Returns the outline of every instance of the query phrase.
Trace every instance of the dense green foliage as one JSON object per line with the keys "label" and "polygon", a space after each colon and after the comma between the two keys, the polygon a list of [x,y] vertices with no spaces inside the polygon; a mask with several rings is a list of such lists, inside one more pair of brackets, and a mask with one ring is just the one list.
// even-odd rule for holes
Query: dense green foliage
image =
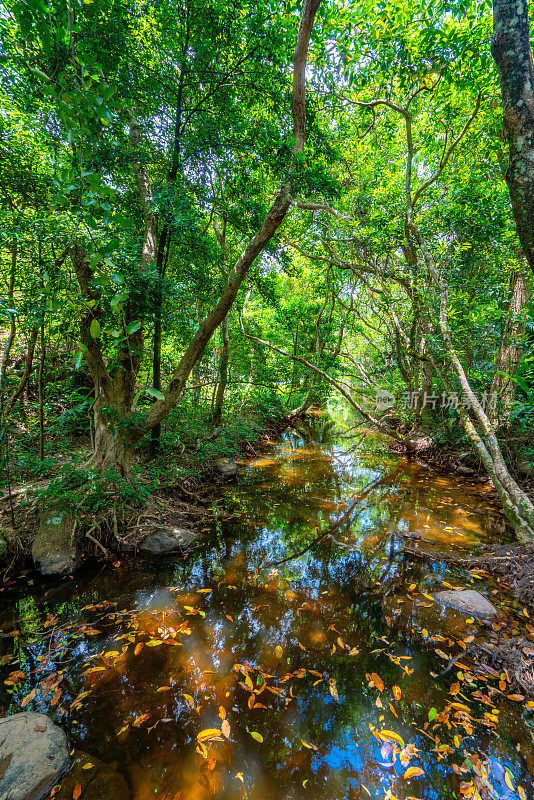
{"label": "dense green foliage", "polygon": [[[491,8],[487,2],[322,4],[313,31],[307,74],[307,135],[304,153],[292,154],[291,69],[300,11],[293,3],[180,0],[179,4],[91,0],[77,2],[7,1],[0,19],[2,35],[0,142],[2,329],[2,459],[13,481],[29,474],[52,474],[74,448],[82,465],[94,440],[91,418],[94,408],[115,436],[136,432],[137,457],[145,458],[148,436],[141,437],[150,409],[172,391],[172,375],[200,323],[221,296],[240,253],[257,230],[281,182],[290,174],[294,207],[249,272],[223,327],[207,342],[178,401],[163,420],[161,458],[178,442],[191,453],[203,453],[215,421],[222,430],[217,448],[226,453],[224,431],[245,417],[253,426],[305,403],[322,402],[341,383],[376,418],[375,390],[390,390],[396,398],[396,414],[435,432],[442,440],[466,441],[455,408],[443,406],[443,393],[462,392],[438,324],[440,294],[424,254],[434,260],[448,293],[448,315],[453,344],[476,396],[498,393],[492,422],[509,441],[505,455],[516,474],[534,455],[531,436],[534,407],[533,305],[504,177],[507,155],[502,135],[498,77],[490,56]],[[133,394],[94,401],[100,360],[111,379],[130,368]],[[423,408],[425,393],[439,400]]]}

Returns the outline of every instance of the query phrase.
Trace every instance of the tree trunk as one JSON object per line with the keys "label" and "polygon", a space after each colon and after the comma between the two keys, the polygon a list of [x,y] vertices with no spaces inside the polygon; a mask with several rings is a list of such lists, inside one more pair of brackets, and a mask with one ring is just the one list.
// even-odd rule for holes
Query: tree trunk
{"label": "tree trunk", "polygon": [[0,394],[3,399],[3,393],[5,376],[11,350],[14,340],[16,332],[16,317],[13,312],[14,296],[14,289],[17,259],[18,249],[18,243],[16,238],[14,238],[11,250],[11,263],[7,298],[10,310],[10,330],[5,344],[0,367]]}
{"label": "tree trunk", "polygon": [[44,376],[46,357],[45,328],[45,316],[43,311],[42,320],[40,330],[40,353],[38,377],[38,394],[39,416],[39,456],[40,462],[44,460],[45,427],[44,422],[45,381]]}
{"label": "tree trunk", "polygon": [[[431,278],[439,293],[440,310],[439,315],[439,328],[448,361],[460,385],[463,394],[469,404],[469,413],[460,403],[457,410],[465,431],[473,444],[493,483],[509,520],[515,528],[518,538],[529,541],[534,540],[534,504],[513,479],[508,470],[492,425],[480,402],[474,394],[452,341],[448,320],[448,289],[439,272],[428,248],[415,224],[411,222],[411,227],[424,256],[426,265]],[[446,387],[446,382],[433,362],[434,369]]]}
{"label": "tree trunk", "polygon": [[105,470],[113,470],[122,477],[127,477],[133,460],[135,440],[125,422],[128,412],[121,402],[114,402],[112,398],[106,398],[102,392],[97,398],[94,405],[94,453],[88,465],[100,471]]}
{"label": "tree trunk", "polygon": [[32,369],[35,350],[38,334],[38,327],[31,328],[25,365],[23,373],[21,377],[17,388],[6,405],[4,413],[7,414],[12,408],[16,402],[21,396],[28,382]]}
{"label": "tree trunk", "polygon": [[219,379],[216,392],[212,417],[212,422],[215,427],[219,426],[221,422],[224,397],[228,379],[228,367],[230,351],[228,331],[228,317],[227,315],[220,326],[221,334],[221,340],[222,346],[219,365]]}
{"label": "tree trunk", "polygon": [[493,0],[493,25],[492,52],[500,77],[504,127],[509,149],[509,162],[506,174],[518,235],[530,268],[534,271],[534,69],[530,42],[529,8],[527,0]]}
{"label": "tree trunk", "polygon": [[[172,409],[181,395],[195,365],[199,360],[215,331],[225,318],[236,298],[242,283],[254,263],[275,234],[283,221],[292,203],[291,182],[281,186],[257,233],[250,240],[236,263],[231,276],[214,308],[200,323],[196,332],[175,369],[162,399],[154,403],[143,426],[128,424],[135,394],[135,382],[140,366],[143,343],[142,328],[128,339],[127,346],[117,354],[118,368],[112,375],[108,372],[98,338],[91,335],[91,323],[101,317],[100,296],[92,289],[89,262],[78,242],[71,250],[73,264],[82,296],[88,300],[93,300],[81,322],[81,336],[85,355],[95,386],[95,453],[91,463],[98,469],[114,467],[122,474],[126,474],[133,457],[133,449],[143,435],[157,427]],[[311,32],[320,0],[304,0],[294,58],[293,81],[293,133],[295,141],[292,152],[295,157],[303,153],[305,133],[305,92],[306,64]],[[130,119],[130,142],[132,149],[132,165],[144,217],[145,234],[141,257],[141,271],[155,259],[158,239],[158,219],[152,208],[152,191],[145,164],[139,149],[141,138],[141,129],[132,113]],[[291,169],[290,181],[299,170],[296,157]]]}
{"label": "tree trunk", "polygon": [[[171,234],[166,225],[162,231],[158,245],[157,266],[158,284],[154,302],[154,321],[153,354],[152,384],[153,388],[161,391],[161,357],[162,333],[163,280],[165,276],[169,254]],[[154,458],[159,451],[161,435],[161,425],[157,424],[151,431],[150,453]]]}
{"label": "tree trunk", "polygon": [[501,340],[495,362],[495,370],[490,391],[490,396],[497,395],[497,405],[490,403],[490,418],[494,426],[507,423],[513,402],[515,398],[516,387],[515,378],[517,374],[522,355],[522,348],[521,344],[526,328],[526,321],[519,316],[530,299],[531,293],[527,278],[523,270],[519,269],[512,272],[510,282],[508,313],[503,328]]}

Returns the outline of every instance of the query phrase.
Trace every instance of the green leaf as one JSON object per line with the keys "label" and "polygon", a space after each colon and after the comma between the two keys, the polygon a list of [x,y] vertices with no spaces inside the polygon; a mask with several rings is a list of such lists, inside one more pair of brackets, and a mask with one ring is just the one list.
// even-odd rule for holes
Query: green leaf
{"label": "green leaf", "polygon": [[164,394],[159,390],[156,389],[152,387],[146,389],[145,393],[160,400],[164,400],[165,398]]}
{"label": "green leaf", "polygon": [[428,718],[431,723],[437,716],[437,712],[438,713],[436,708],[432,707],[429,711],[428,714]]}
{"label": "green leaf", "polygon": [[101,327],[99,322],[96,318],[91,321],[90,328],[90,334],[93,339],[95,339],[99,337],[101,333]]}
{"label": "green leaf", "polygon": [[129,335],[134,333],[140,330],[141,326],[141,322],[139,320],[135,320],[133,321],[127,325],[126,329],[126,333]]}

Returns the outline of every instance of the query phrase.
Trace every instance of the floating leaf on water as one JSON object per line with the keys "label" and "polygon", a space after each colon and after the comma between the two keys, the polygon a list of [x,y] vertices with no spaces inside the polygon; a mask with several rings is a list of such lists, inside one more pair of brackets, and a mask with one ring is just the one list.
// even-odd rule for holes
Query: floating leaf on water
{"label": "floating leaf on water", "polygon": [[61,695],[62,691],[58,686],[55,691],[52,697],[50,702],[51,706],[52,706],[56,705],[59,700],[59,699]]}
{"label": "floating leaf on water", "polygon": [[183,692],[183,696],[187,703],[192,707],[194,706],[194,699],[191,695],[184,693]]}
{"label": "floating leaf on water", "polygon": [[428,718],[431,723],[435,718],[436,718],[438,713],[436,708],[434,707],[433,707],[429,710],[428,714]]}
{"label": "floating leaf on water", "polygon": [[393,731],[387,730],[383,730],[378,733],[379,738],[385,741],[393,741],[398,743],[402,747],[406,746],[405,745],[404,741],[400,735]]}
{"label": "floating leaf on water", "polygon": [[74,788],[72,798],[73,796],[73,800],[78,800],[78,799],[81,795],[82,788],[80,784],[76,784]]}
{"label": "floating leaf on water", "polygon": [[355,647],[349,651],[349,656],[354,656],[358,654],[359,654],[360,650]]}
{"label": "floating leaf on water", "polygon": [[213,740],[221,737],[221,729],[209,728],[201,731],[197,736],[197,741],[201,742]]}
{"label": "floating leaf on water", "polygon": [[279,645],[277,645],[275,649],[275,655],[277,659],[281,659],[283,655],[283,650],[281,646]]}
{"label": "floating leaf on water", "polygon": [[3,682],[7,685],[15,685],[25,679],[25,673],[19,670],[17,670],[10,673],[7,679]]}
{"label": "floating leaf on water", "polygon": [[381,692],[382,692],[384,688],[384,684],[382,680],[378,674],[376,673],[371,673],[371,678],[376,688]]}
{"label": "floating leaf on water", "polygon": [[82,766],[82,769],[86,770],[90,769],[94,767],[94,764],[90,762],[88,762]]}
{"label": "floating leaf on water", "polygon": [[134,727],[138,727],[144,722],[148,720],[150,716],[150,713],[144,713],[136,718],[133,722],[132,724]]}
{"label": "floating leaf on water", "polygon": [[224,737],[228,739],[230,736],[230,725],[227,719],[223,719],[221,726],[221,731]]}
{"label": "floating leaf on water", "polygon": [[507,785],[510,789],[511,791],[515,791],[513,781],[514,776],[513,775],[508,769],[506,769],[505,774],[505,781]]}
{"label": "floating leaf on water", "polygon": [[313,744],[306,742],[305,740],[301,739],[302,744],[307,748],[312,750],[317,751],[317,746]]}
{"label": "floating leaf on water", "polygon": [[339,702],[339,698],[336,684],[336,680],[334,678],[330,678],[329,681],[329,689],[330,693],[334,698],[337,702]]}
{"label": "floating leaf on water", "polygon": [[140,642],[135,646],[134,650],[134,654],[137,655],[140,653],[144,646],[144,642]]}
{"label": "floating leaf on water", "polygon": [[395,700],[399,701],[401,698],[402,693],[400,687],[396,685],[393,685],[392,689]]}
{"label": "floating leaf on water", "polygon": [[419,767],[409,767],[405,772],[403,777],[405,778],[403,779],[409,779],[411,778],[420,776],[425,774],[423,770]]}
{"label": "floating leaf on water", "polygon": [[456,702],[452,702],[450,706],[456,710],[461,711],[470,715],[471,711],[469,707],[468,707],[464,704]]}
{"label": "floating leaf on water", "polygon": [[249,731],[250,734],[252,738],[253,738],[260,743],[263,743],[264,740],[262,735],[259,733],[255,731]]}
{"label": "floating leaf on water", "polygon": [[21,703],[21,707],[23,708],[36,697],[37,692],[37,688],[34,688],[24,697]]}

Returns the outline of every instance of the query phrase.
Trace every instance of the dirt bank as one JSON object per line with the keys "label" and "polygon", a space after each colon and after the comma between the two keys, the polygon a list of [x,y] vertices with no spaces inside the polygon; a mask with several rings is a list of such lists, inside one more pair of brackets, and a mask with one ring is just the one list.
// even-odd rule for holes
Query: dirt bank
{"label": "dirt bank", "polygon": [[[282,433],[298,417],[289,415],[266,420],[261,429],[251,440],[233,441],[231,452],[226,452],[223,429],[214,429],[205,440],[211,443],[207,453],[199,448],[171,445],[164,448],[157,462],[150,462],[141,452],[132,479],[126,482],[111,475],[96,475],[77,469],[11,487],[11,492],[3,494],[0,515],[0,570],[5,575],[30,556],[44,574],[59,575],[70,574],[84,559],[96,556],[111,557],[118,552],[144,550],[153,555],[187,552],[213,523],[227,516],[214,495],[218,485],[235,477],[244,458],[253,457]],[[150,537],[150,546],[144,546]]]}

